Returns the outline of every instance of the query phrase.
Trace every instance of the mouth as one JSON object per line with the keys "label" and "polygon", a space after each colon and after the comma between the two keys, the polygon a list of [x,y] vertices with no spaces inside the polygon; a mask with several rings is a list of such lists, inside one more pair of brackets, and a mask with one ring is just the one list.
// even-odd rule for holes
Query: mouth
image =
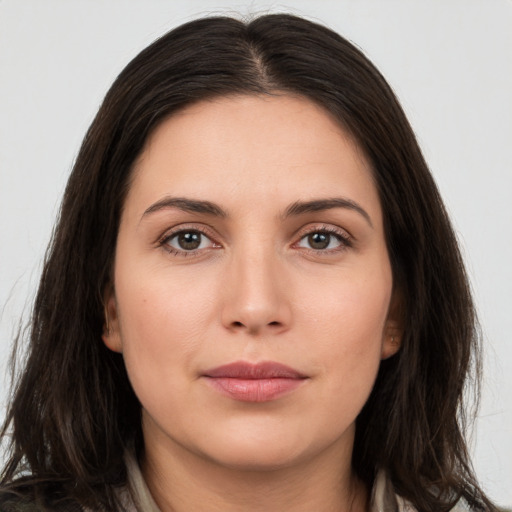
{"label": "mouth", "polygon": [[302,385],[309,378],[291,367],[274,362],[263,362],[255,364],[239,361],[208,370],[202,376],[215,390],[228,397],[238,401],[259,403],[274,400],[290,393]]}

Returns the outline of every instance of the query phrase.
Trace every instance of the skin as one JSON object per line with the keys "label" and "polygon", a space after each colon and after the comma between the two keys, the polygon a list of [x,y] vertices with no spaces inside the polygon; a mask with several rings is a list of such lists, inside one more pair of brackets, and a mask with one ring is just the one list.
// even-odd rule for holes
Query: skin
{"label": "skin", "polygon": [[[117,243],[113,286],[105,293],[110,327],[103,339],[110,349],[122,352],[131,382],[143,408],[143,430],[146,449],[142,472],[161,511],[200,511],[207,502],[209,511],[300,511],[367,510],[369,492],[353,475],[350,465],[356,418],[372,390],[381,359],[389,357],[399,349],[400,325],[395,316],[392,275],[384,235],[381,206],[368,162],[350,137],[324,110],[302,97],[280,96],[236,96],[200,102],[165,120],[151,135],[134,168],[133,179],[122,214]],[[307,377],[298,388],[278,399],[258,403],[237,401],[218,392],[203,377],[205,370],[236,361],[274,361],[292,367]],[[353,208],[339,207],[284,216],[295,202],[330,199],[337,197],[356,203],[367,215]],[[218,204],[225,216],[154,205],[173,196]],[[195,231],[201,243],[197,249],[185,251],[176,233]],[[326,235],[327,248],[311,246],[313,233]]]}

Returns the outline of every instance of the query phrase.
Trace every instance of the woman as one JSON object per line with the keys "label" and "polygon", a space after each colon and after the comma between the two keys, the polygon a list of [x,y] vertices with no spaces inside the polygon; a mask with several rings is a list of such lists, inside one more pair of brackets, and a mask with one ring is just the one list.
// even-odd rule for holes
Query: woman
{"label": "woman", "polygon": [[267,15],[245,24],[231,18],[209,18],[182,25],[150,45],[125,68],[109,91],[85,139],[67,187],[57,228],[47,257],[34,309],[29,355],[9,409],[3,433],[13,430],[10,457],[2,475],[2,509],[93,510],[354,510],[495,510],[472,475],[464,437],[463,391],[472,365],[478,370],[478,345],[473,307],[460,254],[445,209],[404,114],[382,76],[354,46],[326,28],[290,15]]}

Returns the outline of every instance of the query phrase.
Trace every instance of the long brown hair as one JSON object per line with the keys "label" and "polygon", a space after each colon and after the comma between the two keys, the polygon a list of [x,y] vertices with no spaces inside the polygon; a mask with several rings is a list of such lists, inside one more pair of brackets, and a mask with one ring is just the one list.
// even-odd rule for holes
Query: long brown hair
{"label": "long brown hair", "polygon": [[164,118],[194,102],[219,95],[292,93],[312,100],[329,112],[355,139],[371,163],[383,211],[387,244],[395,282],[403,303],[404,335],[400,352],[382,363],[374,389],[357,422],[352,467],[370,487],[379,468],[386,470],[397,491],[421,511],[447,511],[460,496],[475,510],[495,510],[479,488],[471,469],[465,439],[465,410],[462,403],[468,377],[478,378],[479,342],[475,315],[461,256],[443,203],[406,118],[392,90],[375,67],[357,48],[328,28],[285,14],[260,16],[247,23],[227,17],[206,18],[187,23],[161,37],[131,61],[111,87],[84,140],[67,185],[56,228],[48,250],[32,317],[27,361],[15,385],[2,435],[11,435],[9,458],[0,478],[4,492],[28,493],[44,507],[51,495],[100,509],[121,510],[114,488],[126,482],[123,452],[132,445],[142,451],[140,406],[130,386],[121,356],[106,349],[100,338],[104,324],[102,292],[109,283],[120,217],[133,163],[149,135]]}

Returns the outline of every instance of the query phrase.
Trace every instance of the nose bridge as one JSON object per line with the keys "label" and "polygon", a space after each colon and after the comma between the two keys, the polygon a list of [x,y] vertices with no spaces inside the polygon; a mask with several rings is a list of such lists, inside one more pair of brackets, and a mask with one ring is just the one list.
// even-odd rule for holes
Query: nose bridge
{"label": "nose bridge", "polygon": [[223,321],[227,328],[244,329],[252,333],[267,329],[284,329],[290,321],[290,313],[283,285],[284,276],[280,268],[280,259],[272,240],[248,236],[243,242],[233,249],[232,257],[228,270],[229,277],[226,284],[227,299],[223,313]]}

